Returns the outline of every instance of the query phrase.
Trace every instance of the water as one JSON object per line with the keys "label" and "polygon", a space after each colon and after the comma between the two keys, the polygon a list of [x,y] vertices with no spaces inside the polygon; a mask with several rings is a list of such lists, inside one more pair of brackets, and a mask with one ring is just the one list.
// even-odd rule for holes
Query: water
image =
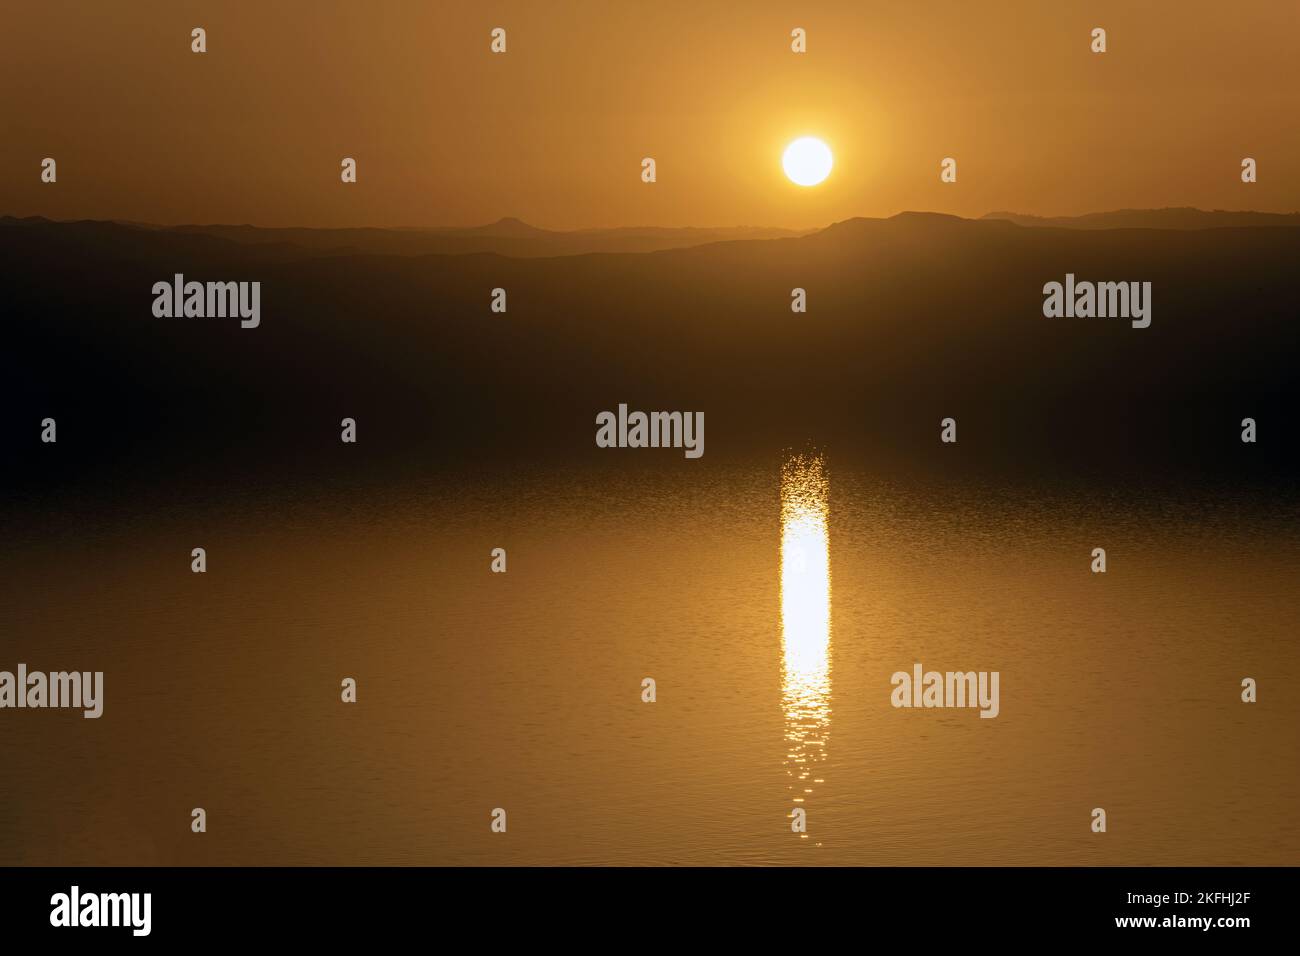
{"label": "water", "polygon": [[[0,567],[0,668],[105,670],[105,717],[95,722],[68,711],[0,711],[0,864],[1297,864],[1300,855],[1294,802],[1300,779],[1298,527],[1294,507],[1217,492],[1142,501],[1122,490],[1027,492],[952,482],[891,481],[816,451],[735,465],[712,461],[549,471],[264,501],[254,494],[179,505],[147,501],[69,514],[56,502],[15,522]],[[916,710],[890,707],[890,676],[919,662],[928,670],[999,670],[1001,715],[980,720],[976,709]],[[1090,574],[1091,549],[1107,548],[1109,572]],[[1240,680],[1259,681],[1259,703],[1240,703]],[[207,548],[208,573],[189,572],[192,547]],[[492,548],[507,548],[508,573],[489,573]],[[207,810],[208,833],[190,833],[190,808]],[[358,680],[358,703],[340,703],[342,678]],[[1092,808],[1107,809],[1108,833],[1090,833]],[[507,834],[489,831],[495,807],[507,810]],[[642,678],[656,680],[657,702],[641,702]],[[806,810],[807,834],[791,832],[794,808]]]}

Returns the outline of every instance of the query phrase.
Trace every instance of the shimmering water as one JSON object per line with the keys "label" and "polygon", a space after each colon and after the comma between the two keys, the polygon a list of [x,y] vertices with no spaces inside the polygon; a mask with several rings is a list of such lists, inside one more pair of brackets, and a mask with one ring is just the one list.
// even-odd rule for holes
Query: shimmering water
{"label": "shimmering water", "polygon": [[[262,503],[255,493],[217,503],[28,511],[9,536],[0,568],[0,668],[105,670],[105,717],[93,722],[71,712],[0,710],[0,862],[90,864],[280,863],[1293,864],[1299,863],[1300,706],[1297,702],[1300,540],[1294,507],[1219,493],[1134,500],[1123,491],[1034,493],[952,483],[892,483],[814,452],[737,466],[698,463],[640,470],[553,471]],[[1001,715],[981,721],[975,709],[909,710],[890,707],[890,674],[919,662],[929,670],[999,670]],[[190,573],[190,548],[207,548],[208,573]],[[207,809],[208,833],[190,833],[190,808]],[[1259,703],[1239,701],[1244,676],[1259,681]],[[1107,548],[1108,573],[1090,573],[1092,548]],[[1089,832],[1093,807],[1107,809],[1108,833]],[[490,573],[492,548],[507,549],[508,573]],[[342,678],[358,680],[358,703],[340,702]],[[490,813],[507,809],[507,833],[490,832]],[[655,678],[657,702],[641,702],[643,678]],[[806,811],[807,834],[791,832],[794,808]]]}

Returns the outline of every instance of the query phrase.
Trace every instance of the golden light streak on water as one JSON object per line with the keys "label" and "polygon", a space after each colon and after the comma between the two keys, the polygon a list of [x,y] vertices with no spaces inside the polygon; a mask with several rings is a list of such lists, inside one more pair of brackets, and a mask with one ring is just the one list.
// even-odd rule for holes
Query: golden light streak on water
{"label": "golden light streak on water", "polygon": [[813,793],[812,783],[822,783],[818,767],[826,758],[826,746],[830,725],[831,662],[830,658],[831,600],[828,524],[828,483],[822,455],[791,455],[783,464],[781,478],[781,627],[783,647],[782,703],[785,720],[786,765],[793,806],[807,808],[808,797]]}

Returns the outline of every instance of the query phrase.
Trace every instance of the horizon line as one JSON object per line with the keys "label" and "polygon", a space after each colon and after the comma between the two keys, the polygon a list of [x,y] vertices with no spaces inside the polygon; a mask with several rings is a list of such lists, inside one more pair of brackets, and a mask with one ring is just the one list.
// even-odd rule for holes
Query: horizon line
{"label": "horizon line", "polygon": [[[93,218],[58,219],[38,214],[22,216],[10,213],[0,214],[0,220],[37,221],[59,224],[102,223],[159,230],[233,228],[273,231],[284,230],[323,232],[357,231],[474,233],[504,226],[522,227],[535,233],[559,236],[627,231],[714,232],[768,231],[796,237],[821,231],[844,222],[859,221],[885,221],[909,215],[928,215],[971,222],[1027,220],[1047,223],[1080,220],[1119,214],[1197,213],[1207,215],[1247,215],[1277,218],[1300,217],[1300,211],[1277,212],[1254,209],[1208,209],[1192,206],[1166,206],[1162,207],[1126,207],[1079,214],[1043,215],[1017,212],[1003,209],[991,210],[980,216],[966,216],[934,210],[902,209],[888,215],[875,216],[855,215],[808,227],[791,227],[755,224],[690,226],[637,224],[613,226],[594,226],[562,229],[538,225],[516,216],[503,216],[491,222],[466,225],[438,224],[410,225],[270,225],[247,222],[201,222],[187,221],[168,223],[112,217],[99,219]],[[526,235],[499,237],[525,239]]]}

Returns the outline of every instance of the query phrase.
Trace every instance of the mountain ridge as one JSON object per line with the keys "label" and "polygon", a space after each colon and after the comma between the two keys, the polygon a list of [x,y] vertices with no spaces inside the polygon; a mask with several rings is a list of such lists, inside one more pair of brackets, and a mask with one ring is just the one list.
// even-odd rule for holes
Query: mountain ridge
{"label": "mountain ridge", "polygon": [[19,240],[24,233],[75,246],[115,237],[122,241],[116,255],[155,254],[166,248],[218,251],[268,261],[359,256],[404,257],[490,255],[513,259],[535,259],[610,254],[642,254],[770,242],[795,242],[830,248],[857,242],[883,242],[905,248],[937,250],[968,235],[992,237],[1004,235],[1010,230],[1133,233],[1142,231],[1193,232],[1226,229],[1300,229],[1300,214],[1197,210],[1187,207],[1158,210],[1121,210],[1078,217],[1046,218],[994,212],[975,219],[930,211],[908,210],[886,217],[850,217],[813,230],[803,231],[758,227],[628,227],[558,231],[536,227],[515,217],[505,217],[483,226],[430,228],[347,227],[323,229],[226,224],[163,226],[119,220],[54,220],[39,216],[0,216],[0,227]]}

